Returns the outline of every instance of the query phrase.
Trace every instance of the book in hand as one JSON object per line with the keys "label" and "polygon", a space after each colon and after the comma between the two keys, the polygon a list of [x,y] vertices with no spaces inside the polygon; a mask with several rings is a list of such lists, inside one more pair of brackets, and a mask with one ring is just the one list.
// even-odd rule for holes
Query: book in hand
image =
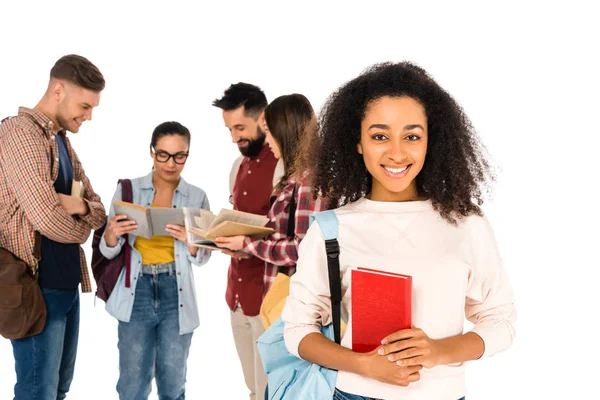
{"label": "book in hand", "polygon": [[412,325],[412,276],[404,275],[360,267],[351,271],[352,317],[352,350],[363,353],[372,351],[381,345],[381,340],[394,332],[405,329],[410,329]]}
{"label": "book in hand", "polygon": [[132,234],[149,239],[155,236],[171,236],[166,230],[166,226],[170,224],[184,226],[183,209],[160,207],[146,207],[131,203],[116,200],[113,204],[115,215],[126,215],[128,219],[136,221],[138,227]]}
{"label": "book in hand", "polygon": [[83,198],[85,191],[84,185],[83,185],[82,181],[73,180],[72,183],[71,196],[79,198]]}
{"label": "book in hand", "polygon": [[203,212],[207,210],[187,208],[183,207],[184,219],[184,225],[186,229],[187,235],[187,240],[188,244],[197,247],[206,248],[216,250],[225,250],[219,247],[213,242],[215,241],[205,239],[203,236],[193,233],[199,228],[196,222],[196,218],[202,218]]}
{"label": "book in hand", "polygon": [[188,243],[192,245],[222,250],[213,241],[218,237],[228,237],[240,235],[261,238],[269,235],[275,231],[265,226],[268,221],[266,216],[258,215],[234,210],[222,209],[218,216],[208,210],[188,208],[183,208],[186,229],[188,232]]}

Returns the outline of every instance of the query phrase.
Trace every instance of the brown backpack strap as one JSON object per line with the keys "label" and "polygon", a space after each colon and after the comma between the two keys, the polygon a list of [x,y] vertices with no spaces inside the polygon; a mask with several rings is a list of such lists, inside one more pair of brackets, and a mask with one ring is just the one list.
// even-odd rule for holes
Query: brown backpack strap
{"label": "brown backpack strap", "polygon": [[[33,256],[35,260],[35,264],[32,269],[34,277],[37,279],[39,263],[41,260],[41,235],[38,231],[34,231],[34,243]],[[45,134],[46,128],[39,123],[32,115],[26,114],[29,120],[33,123]],[[53,158],[51,154],[50,160]],[[52,165],[52,162],[50,161],[50,166]]]}
{"label": "brown backpack strap", "polygon": [[35,230],[34,237],[34,241],[33,256],[35,260],[35,264],[32,269],[33,275],[37,277],[38,270],[38,266],[41,259],[41,236],[39,232]]}

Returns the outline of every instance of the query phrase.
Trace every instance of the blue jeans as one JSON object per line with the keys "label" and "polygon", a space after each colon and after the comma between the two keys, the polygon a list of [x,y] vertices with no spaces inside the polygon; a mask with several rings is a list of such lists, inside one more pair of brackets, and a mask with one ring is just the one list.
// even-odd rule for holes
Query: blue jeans
{"label": "blue jeans", "polygon": [[185,400],[186,364],[193,333],[179,335],[179,303],[176,276],[173,272],[154,275],[148,274],[139,275],[130,322],[119,322],[118,334],[119,362],[120,375],[117,385],[117,391],[121,400],[146,400],[151,392],[151,381],[155,376],[159,400]]}
{"label": "blue jeans", "polygon": [[11,341],[13,349],[17,382],[14,388],[15,400],[61,400],[65,398],[73,379],[74,369],[76,359],[79,329],[80,313],[79,290],[42,289],[47,311],[47,316],[45,326],[42,332],[35,336]]}
{"label": "blue jeans", "polygon": [[[381,399],[376,399],[374,398],[351,394],[344,392],[336,388],[334,392],[333,400],[379,400]],[[458,400],[465,400],[465,397],[462,398]]]}

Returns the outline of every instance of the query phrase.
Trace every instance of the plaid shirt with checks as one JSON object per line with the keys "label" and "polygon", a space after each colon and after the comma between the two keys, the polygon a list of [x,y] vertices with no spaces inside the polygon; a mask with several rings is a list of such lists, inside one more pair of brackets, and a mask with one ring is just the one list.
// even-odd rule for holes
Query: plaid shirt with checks
{"label": "plaid shirt with checks", "polygon": [[[84,198],[89,208],[89,213],[84,216],[70,216],[60,205],[54,185],[59,169],[59,154],[52,123],[48,117],[39,111],[21,107],[17,117],[7,119],[0,126],[0,246],[11,252],[31,266],[35,264],[33,253],[35,231],[52,240],[63,243],[77,243],[81,245],[87,241],[92,229],[98,229],[104,224],[106,216],[105,209],[99,197],[94,191],[77,156],[64,132],[57,133],[63,136],[73,165],[74,179],[82,182],[85,189]],[[84,253],[80,245],[81,292],[92,292],[92,287]]]}
{"label": "plaid shirt with checks", "polygon": [[[255,256],[265,261],[264,286],[264,294],[268,291],[282,266],[281,271],[290,276],[295,272],[298,255],[298,246],[308,230],[311,214],[324,210],[324,204],[320,198],[313,200],[312,189],[303,182],[299,182],[289,179],[283,188],[276,196],[267,216],[269,220],[266,226],[275,229],[274,233],[264,240],[253,239],[248,237],[244,240],[244,252]],[[296,185],[295,237],[288,237],[288,227],[292,193]]]}

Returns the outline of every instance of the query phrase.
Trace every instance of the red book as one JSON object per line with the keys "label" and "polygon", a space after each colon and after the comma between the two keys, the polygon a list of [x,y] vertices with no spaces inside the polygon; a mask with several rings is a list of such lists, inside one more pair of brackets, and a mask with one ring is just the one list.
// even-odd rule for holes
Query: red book
{"label": "red book", "polygon": [[397,331],[411,328],[412,302],[412,276],[404,275],[364,268],[358,268],[351,271],[352,311],[352,350],[363,353],[372,351],[381,345],[381,340]]}

